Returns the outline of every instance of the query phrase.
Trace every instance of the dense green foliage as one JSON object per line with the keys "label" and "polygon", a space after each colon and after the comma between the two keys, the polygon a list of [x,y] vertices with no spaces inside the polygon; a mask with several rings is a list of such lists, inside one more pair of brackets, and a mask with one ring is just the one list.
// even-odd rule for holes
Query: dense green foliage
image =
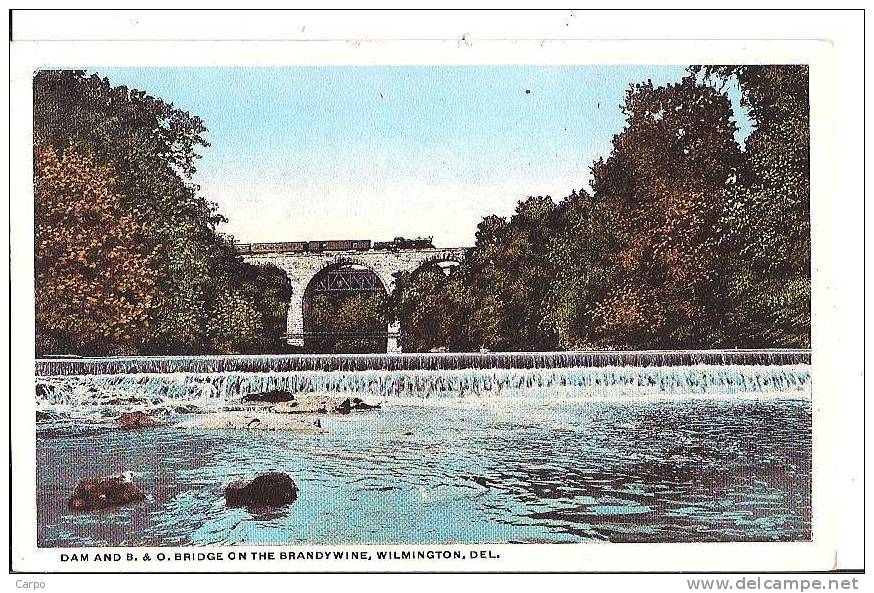
{"label": "dense green foliage", "polygon": [[447,307],[449,291],[442,290],[448,281],[447,275],[438,265],[426,265],[413,272],[402,272],[396,275],[396,288],[392,295],[391,305],[396,316],[404,320],[404,330],[401,335],[400,346],[403,351],[424,352],[443,347],[449,342],[451,318]]}
{"label": "dense green foliage", "polygon": [[[39,71],[34,78],[34,153],[49,147],[61,156],[73,149],[112,171],[112,192],[118,195],[123,215],[142,228],[144,250],[153,256],[149,265],[154,272],[156,297],[149,307],[148,329],[138,344],[127,344],[136,352],[177,353],[262,351],[276,348],[275,340],[284,327],[284,302],[290,297],[287,282],[275,270],[256,268],[241,261],[228,241],[216,233],[215,227],[223,219],[192,183],[198,148],[208,146],[204,136],[206,128],[202,120],[161,100],[123,86],[113,87],[107,79],[77,71]],[[54,219],[46,233],[62,233],[73,219]],[[73,348],[73,353],[92,354],[93,347]],[[111,350],[114,346],[110,340],[97,350]],[[37,260],[37,275],[46,271]],[[60,343],[76,344],[75,336]],[[38,315],[37,330],[45,320]],[[37,221],[43,215],[37,203]]]}
{"label": "dense green foliage", "polygon": [[305,317],[305,331],[317,334],[306,338],[304,348],[306,352],[323,353],[341,352],[352,353],[386,352],[386,337],[365,337],[318,335],[320,333],[382,333],[386,331],[386,297],[384,293],[358,292],[324,292],[313,294],[309,300]]}
{"label": "dense green foliage", "polygon": [[[529,350],[599,348],[805,347],[810,343],[809,128],[806,67],[791,66],[690,68],[690,75],[678,83],[657,87],[648,82],[631,86],[622,108],[627,124],[613,139],[612,154],[592,165],[592,193],[582,190],[555,204],[549,197],[530,197],[520,202],[512,218],[486,217],[479,226],[475,245],[453,275],[442,277],[431,270],[400,275],[391,303],[404,331],[403,344],[407,350],[451,349]],[[730,100],[720,87],[734,77],[755,127],[743,150],[736,141]]]}
{"label": "dense green foliage", "polygon": [[755,128],[746,142],[746,154],[738,173],[738,182],[731,193],[721,221],[725,252],[731,255],[732,264],[727,274],[729,307],[726,324],[725,346],[761,346],[810,347],[811,262],[810,257],[810,149],[808,68],[804,66],[723,66],[719,67],[695,67],[692,71],[723,82],[736,78]]}
{"label": "dense green foliage", "polygon": [[[622,108],[626,124],[613,138],[611,154],[592,164],[590,190],[578,190],[560,201],[537,195],[520,201],[512,217],[486,216],[478,226],[475,245],[451,272],[434,264],[398,276],[391,296],[359,293],[316,293],[307,298],[307,332],[384,332],[389,317],[400,321],[404,351],[537,350],[603,348],[807,347],[810,343],[810,175],[808,72],[805,66],[692,66],[683,81],[658,87],[646,82],[630,86]],[[243,263],[230,242],[214,230],[224,219],[191,181],[200,148],[207,146],[203,121],[161,100],[79,71],[42,71],[34,77],[34,151],[37,335],[40,353],[136,353],[265,352],[281,350],[290,288],[282,270]],[[385,338],[314,336],[306,340],[307,351],[363,352],[385,350]],[[726,85],[737,84],[754,128],[739,147]]]}
{"label": "dense green foliage", "polygon": [[607,346],[645,348],[702,348],[718,340],[722,271],[725,265],[718,248],[719,234],[718,224],[734,179],[741,154],[734,137],[735,130],[729,97],[688,77],[679,83],[656,88],[650,83],[639,84],[628,91],[623,109],[628,124],[613,140],[612,154],[594,164],[592,186],[595,196],[625,211],[625,215],[611,231],[617,236],[619,249],[610,256],[617,275],[605,298],[591,308],[599,341]]}
{"label": "dense green foliage", "polygon": [[123,211],[120,198],[113,190],[114,181],[110,167],[97,165],[94,160],[68,146],[61,158],[52,147],[42,147],[35,155],[35,275],[36,345],[41,352],[88,352],[96,354],[122,354],[134,349],[145,337],[150,329],[151,313],[159,298],[154,267],[154,251],[145,244],[142,223]]}

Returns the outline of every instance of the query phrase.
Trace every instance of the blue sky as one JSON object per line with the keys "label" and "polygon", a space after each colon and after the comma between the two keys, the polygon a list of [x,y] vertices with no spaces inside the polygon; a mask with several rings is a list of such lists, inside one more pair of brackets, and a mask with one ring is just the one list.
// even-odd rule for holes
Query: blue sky
{"label": "blue sky", "polygon": [[[628,84],[651,79],[656,85],[681,79],[685,66],[449,66],[443,67],[328,66],[273,68],[96,68],[114,84],[138,88],[199,116],[205,121],[211,146],[203,150],[195,178],[205,196],[216,203],[229,222],[220,229],[245,242],[341,238],[389,239],[395,236],[433,235],[437,246],[472,245],[477,222],[487,214],[510,215],[518,200],[530,195],[550,195],[557,200],[588,183],[590,166],[596,157],[609,154],[611,138],[624,126],[620,108]],[[748,131],[748,123],[741,121],[742,135]]]}

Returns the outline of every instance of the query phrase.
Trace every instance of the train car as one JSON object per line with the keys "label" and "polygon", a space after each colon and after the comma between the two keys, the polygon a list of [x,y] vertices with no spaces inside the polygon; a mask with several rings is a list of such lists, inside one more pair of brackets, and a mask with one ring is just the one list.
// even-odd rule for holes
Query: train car
{"label": "train car", "polygon": [[259,243],[253,243],[249,245],[247,253],[251,254],[280,253],[295,252],[297,253],[306,251],[306,242],[263,242]]}
{"label": "train car", "polygon": [[371,247],[371,240],[353,240],[353,249],[360,251],[368,251]]}
{"label": "train car", "polygon": [[365,251],[370,249],[371,244],[370,240],[350,240],[336,240],[314,241],[310,241],[310,251],[348,251],[352,250]]}
{"label": "train car", "polygon": [[308,246],[308,242],[304,241],[296,241],[294,242],[287,242],[283,244],[287,247],[283,250],[285,251],[299,253],[307,251]]}
{"label": "train car", "polygon": [[328,240],[323,242],[323,249],[327,251],[342,251],[351,250],[352,248],[353,241],[349,240]]}

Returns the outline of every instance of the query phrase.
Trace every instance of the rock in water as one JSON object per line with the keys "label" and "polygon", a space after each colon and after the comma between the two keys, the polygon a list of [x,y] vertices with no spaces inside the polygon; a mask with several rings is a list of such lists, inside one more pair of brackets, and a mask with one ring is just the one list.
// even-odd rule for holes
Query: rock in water
{"label": "rock in water", "polygon": [[155,427],[156,426],[160,426],[160,423],[143,412],[137,411],[135,412],[123,413],[117,417],[116,422],[120,429],[128,430]]}
{"label": "rock in water", "polygon": [[294,400],[294,395],[290,392],[282,390],[274,390],[265,392],[248,394],[243,397],[241,401],[248,402],[257,402],[274,403],[285,402]]}
{"label": "rock in water", "polygon": [[294,502],[298,495],[298,487],[289,475],[281,472],[271,472],[257,476],[253,480],[243,481],[235,481],[226,486],[225,491],[226,504],[231,507],[246,506],[252,507],[285,505]]}
{"label": "rock in water", "polygon": [[335,411],[341,414],[348,414],[352,411],[357,411],[375,409],[381,408],[379,404],[374,405],[368,404],[359,398],[355,397],[356,398],[345,398],[340,404],[336,406]]}
{"label": "rock in water", "polygon": [[382,406],[379,404],[368,404],[361,399],[356,397],[351,399],[351,409],[356,410],[365,410],[378,409]]}
{"label": "rock in water", "polygon": [[309,397],[304,399],[279,403],[271,408],[272,412],[287,414],[309,414],[316,413],[321,414],[328,413],[329,409],[329,402],[324,398],[313,398]]}
{"label": "rock in water", "polygon": [[352,409],[352,404],[350,399],[346,397],[340,404],[335,407],[335,411],[341,414],[349,414]]}
{"label": "rock in water", "polygon": [[79,511],[90,511],[144,500],[145,496],[139,486],[133,482],[133,476],[129,471],[120,475],[85,479],[80,481],[68,502],[69,509]]}
{"label": "rock in water", "polygon": [[47,422],[53,422],[59,419],[59,415],[51,411],[41,410],[36,410],[36,423]]}
{"label": "rock in water", "polygon": [[204,410],[192,404],[183,404],[175,407],[174,410],[177,414],[199,414],[204,412]]}
{"label": "rock in water", "polygon": [[189,429],[228,430],[253,430],[276,431],[290,431],[313,434],[320,434],[324,431],[312,420],[289,416],[284,414],[266,413],[223,412],[214,414],[206,414],[185,422],[174,425],[176,428]]}
{"label": "rock in water", "polygon": [[381,406],[368,404],[358,397],[341,399],[335,396],[316,394],[304,396],[296,400],[277,404],[271,408],[272,412],[287,414],[310,414],[314,413],[323,414],[348,414],[354,411],[376,409]]}

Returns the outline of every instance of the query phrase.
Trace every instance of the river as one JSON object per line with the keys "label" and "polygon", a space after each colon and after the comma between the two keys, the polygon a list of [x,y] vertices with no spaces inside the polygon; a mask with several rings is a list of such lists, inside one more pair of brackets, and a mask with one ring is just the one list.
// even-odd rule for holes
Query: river
{"label": "river", "polygon": [[[706,365],[572,369],[523,369],[350,371],[342,374],[320,371],[55,375],[38,378],[37,407],[49,421],[37,423],[37,469],[38,544],[45,547],[146,545],[407,543],[744,541],[807,540],[811,537],[811,409],[808,364],[753,366]],[[172,411],[182,402],[213,411],[233,406],[247,390],[280,386],[310,389],[314,386],[357,393],[383,406],[373,411],[322,417],[323,435],[288,432],[183,430],[171,426],[122,432],[104,420],[123,410],[143,409],[172,423],[193,417]],[[144,502],[91,513],[71,512],[65,503],[80,478],[131,471],[148,496]],[[226,507],[222,491],[226,483],[276,469],[290,474],[301,489],[298,500],[287,507],[265,510]]]}

